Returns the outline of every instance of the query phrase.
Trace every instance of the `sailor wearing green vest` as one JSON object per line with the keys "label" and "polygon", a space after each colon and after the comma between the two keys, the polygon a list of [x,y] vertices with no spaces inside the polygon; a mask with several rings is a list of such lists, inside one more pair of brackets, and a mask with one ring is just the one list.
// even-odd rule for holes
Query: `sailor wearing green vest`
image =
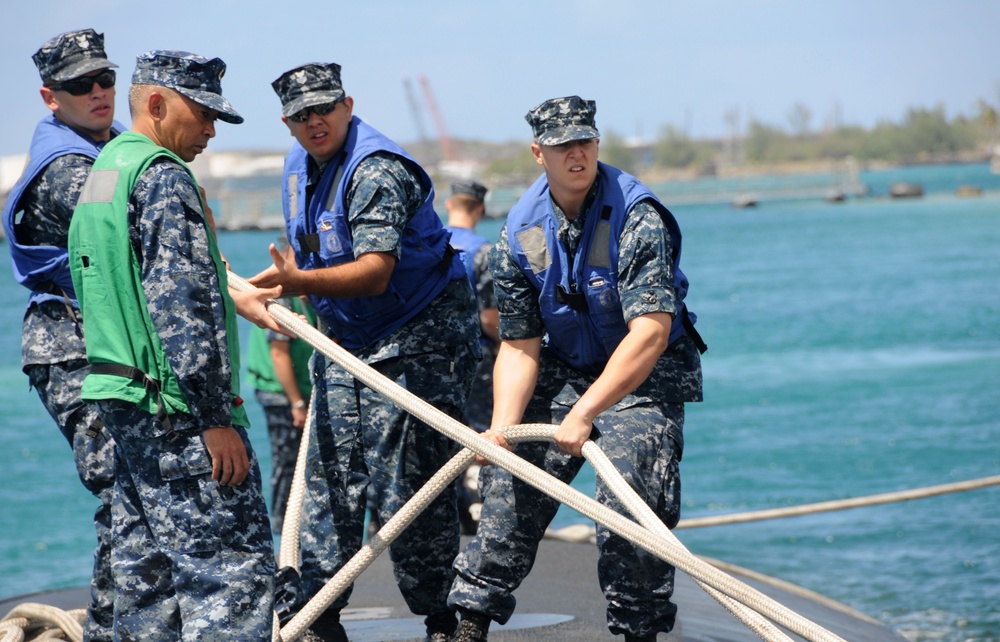
{"label": "sailor wearing green vest", "polygon": [[272,623],[274,558],[258,463],[246,434],[247,416],[238,395],[239,351],[234,302],[227,292],[226,269],[206,220],[206,207],[188,165],[215,134],[215,119],[237,124],[244,120],[220,93],[224,61],[176,51],[150,51],[138,57],[129,95],[133,126],[103,148],[83,189],[69,232],[70,268],[87,330],[87,353],[92,373],[84,380],[82,398],[95,403],[116,443],[113,509],[114,639],[270,639]]}
{"label": "sailor wearing green vest", "polygon": [[[255,397],[264,410],[271,450],[271,522],[273,533],[281,533],[307,413],[307,406],[312,388],[309,361],[313,353],[313,347],[306,341],[259,327],[252,327],[247,352],[248,381],[255,390]],[[278,303],[305,317],[311,325],[316,326],[316,315],[305,297],[279,298]]]}

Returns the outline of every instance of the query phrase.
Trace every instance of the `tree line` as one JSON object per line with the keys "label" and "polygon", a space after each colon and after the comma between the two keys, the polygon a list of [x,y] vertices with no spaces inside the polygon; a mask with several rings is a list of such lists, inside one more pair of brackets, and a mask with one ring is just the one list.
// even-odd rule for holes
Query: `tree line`
{"label": "tree line", "polygon": [[[959,115],[949,119],[944,106],[908,109],[900,122],[884,121],[869,129],[852,125],[827,126],[815,132],[809,128],[810,112],[804,105],[795,105],[789,115],[789,127],[783,128],[751,119],[741,135],[723,139],[694,139],[672,125],[663,125],[655,141],[642,145],[632,145],[612,128],[602,131],[601,160],[632,173],[658,169],[703,171],[709,172],[718,165],[758,165],[819,161],[834,161],[852,157],[862,162],[916,163],[962,159],[986,159],[1000,140],[1000,110],[981,99],[973,116]],[[538,169],[530,152],[522,148],[517,154],[494,157],[486,172],[495,176],[534,175]]]}

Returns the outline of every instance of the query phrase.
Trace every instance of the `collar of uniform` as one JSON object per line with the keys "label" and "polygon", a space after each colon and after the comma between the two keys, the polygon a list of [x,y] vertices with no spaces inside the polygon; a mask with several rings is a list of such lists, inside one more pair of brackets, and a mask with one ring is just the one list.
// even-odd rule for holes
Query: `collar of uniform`
{"label": "collar of uniform", "polygon": [[571,221],[552,196],[550,191],[549,198],[558,223],[557,235],[571,252],[575,252],[584,228],[587,213],[593,205],[597,197],[600,180],[599,175],[591,187],[577,215]]}

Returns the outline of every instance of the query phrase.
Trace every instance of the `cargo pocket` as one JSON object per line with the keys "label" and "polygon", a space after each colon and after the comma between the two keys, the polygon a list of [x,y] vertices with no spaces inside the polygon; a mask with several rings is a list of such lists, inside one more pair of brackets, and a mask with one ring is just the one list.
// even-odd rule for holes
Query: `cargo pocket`
{"label": "cargo pocket", "polygon": [[176,452],[165,452],[161,454],[159,463],[161,476],[169,497],[169,506],[165,507],[168,529],[159,535],[168,547],[182,553],[217,552],[221,547],[221,535],[219,526],[224,508],[219,484],[211,478],[212,468],[211,459],[199,436],[189,436],[183,450]]}
{"label": "cargo pocket", "polygon": [[659,489],[659,496],[656,504],[657,508],[656,513],[667,526],[672,529],[677,525],[680,516],[681,486],[679,467],[683,446],[669,430],[663,438],[654,468],[654,487]]}

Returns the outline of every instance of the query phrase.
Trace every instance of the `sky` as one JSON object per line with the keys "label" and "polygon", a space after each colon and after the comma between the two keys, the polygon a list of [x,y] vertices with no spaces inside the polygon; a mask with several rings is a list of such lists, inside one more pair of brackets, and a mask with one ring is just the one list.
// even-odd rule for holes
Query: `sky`
{"label": "sky", "polygon": [[[403,144],[440,134],[418,78],[426,78],[448,137],[499,142],[531,140],[523,114],[546,99],[574,94],[597,101],[597,128],[628,138],[655,138],[666,125],[695,138],[720,138],[754,120],[789,131],[796,105],[807,107],[811,130],[832,122],[869,128],[881,121],[901,122],[908,109],[944,107],[948,116],[975,114],[979,98],[1000,109],[1000,3],[993,0],[840,0],[834,3],[803,0],[722,1],[718,0],[506,0],[494,2],[447,0],[363,0],[355,2],[299,0],[167,0],[162,3],[108,0],[37,0],[5,4],[0,17],[0,77],[7,92],[1,105],[0,156],[25,153],[36,122],[47,113],[39,95],[40,79],[30,56],[48,39],[64,31],[90,27],[105,34],[108,58],[119,65],[117,114],[128,125],[127,88],[137,54],[153,49],[178,49],[223,59],[228,65],[222,92],[246,119],[243,125],[220,124],[208,151],[256,150],[283,151],[292,143],[280,117],[280,103],[269,84],[285,71],[308,62],[341,63],[345,90],[355,98],[355,114]],[[416,111],[407,97],[407,81],[416,99]]]}

